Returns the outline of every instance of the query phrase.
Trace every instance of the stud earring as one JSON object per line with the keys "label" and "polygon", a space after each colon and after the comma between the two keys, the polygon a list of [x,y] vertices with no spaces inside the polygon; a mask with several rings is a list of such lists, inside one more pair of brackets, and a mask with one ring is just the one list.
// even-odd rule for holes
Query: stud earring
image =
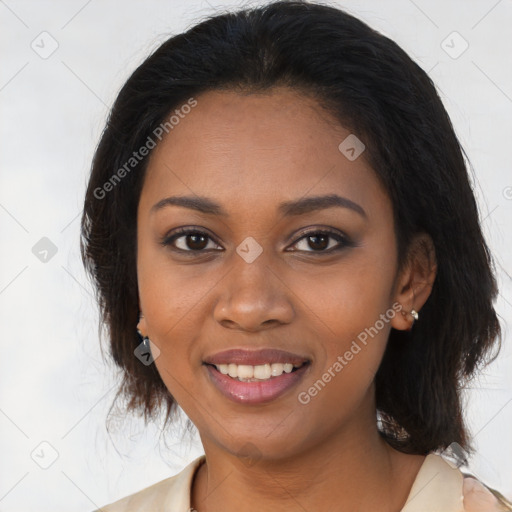
{"label": "stud earring", "polygon": [[[414,309],[413,308],[410,312],[410,314],[413,318],[414,320],[418,320],[419,316],[418,312]],[[407,314],[407,312],[403,310],[402,309],[401,314],[405,317]]]}

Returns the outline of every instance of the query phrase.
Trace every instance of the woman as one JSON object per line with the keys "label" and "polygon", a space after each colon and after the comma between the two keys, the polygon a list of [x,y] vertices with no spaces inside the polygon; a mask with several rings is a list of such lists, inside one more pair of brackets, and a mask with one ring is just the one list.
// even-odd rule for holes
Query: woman
{"label": "woman", "polygon": [[206,453],[176,475],[101,509],[109,512],[155,510],[184,511],[355,510],[390,512],[512,510],[506,498],[460,470],[464,454],[473,451],[463,417],[460,389],[499,344],[500,328],[493,305],[497,290],[461,148],[431,80],[395,43],[339,9],[305,2],[274,2],[263,7],[216,16],[165,42],[134,72],[118,95],[94,159],[82,221],[82,255],[97,287],[103,318],[109,330],[112,357],[124,372],[119,394],[129,398],[128,410],[142,410],[147,420],[165,409],[169,425],[179,404],[198,430]]}

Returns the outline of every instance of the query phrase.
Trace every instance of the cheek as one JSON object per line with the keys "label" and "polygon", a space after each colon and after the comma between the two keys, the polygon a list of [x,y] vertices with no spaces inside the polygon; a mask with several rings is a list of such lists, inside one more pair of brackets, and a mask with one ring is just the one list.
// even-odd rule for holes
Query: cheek
{"label": "cheek", "polygon": [[346,407],[352,406],[366,394],[382,359],[391,327],[391,321],[396,313],[390,301],[393,282],[395,260],[392,250],[382,250],[380,253],[360,250],[358,257],[354,257],[338,267],[336,272],[316,280],[313,287],[310,279],[302,277],[296,282],[301,289],[296,295],[308,297],[307,302],[314,314],[308,314],[317,329],[317,336],[323,349],[316,372],[311,378],[309,384],[318,383],[316,390],[311,390],[313,394],[321,389],[325,400],[331,403],[343,402]]}
{"label": "cheek", "polygon": [[[357,248],[336,265],[313,274],[295,272],[290,286],[303,305],[303,313],[318,325],[327,340],[332,342],[330,348],[340,349],[366,329],[372,327],[385,313],[391,309],[391,295],[393,286],[395,263],[393,251],[385,248],[390,246],[383,246],[379,252],[368,248]],[[385,330],[379,321],[378,330]]]}
{"label": "cheek", "polygon": [[191,322],[208,292],[215,284],[215,276],[213,272],[201,272],[197,266],[184,264],[177,265],[171,258],[165,249],[156,245],[154,241],[146,240],[147,236],[141,235],[138,248],[137,267],[137,275],[140,301],[145,314],[151,339],[167,345],[168,340],[181,340],[180,331],[189,328]]}
{"label": "cheek", "polygon": [[338,425],[354,415],[364,402],[373,400],[371,396],[373,382],[385,350],[390,329],[390,323],[394,310],[387,307],[386,294],[382,293],[380,300],[376,295],[376,288],[358,287],[358,298],[356,299],[347,283],[343,290],[324,304],[327,309],[322,309],[322,302],[318,305],[324,323],[327,327],[321,331],[328,333],[325,337],[319,336],[318,342],[321,347],[317,352],[319,358],[310,377],[299,390],[298,401],[304,408],[305,418],[321,418],[325,425]]}
{"label": "cheek", "polygon": [[195,349],[193,339],[197,330],[196,312],[201,299],[205,292],[202,287],[206,284],[197,279],[189,279],[187,273],[171,265],[171,260],[162,249],[142,235],[139,240],[137,262],[137,275],[140,301],[145,318],[149,338],[158,348],[160,352],[155,360],[155,364],[166,386],[174,397],[180,401],[181,396],[180,389],[182,383],[187,387],[193,377],[192,363]]}

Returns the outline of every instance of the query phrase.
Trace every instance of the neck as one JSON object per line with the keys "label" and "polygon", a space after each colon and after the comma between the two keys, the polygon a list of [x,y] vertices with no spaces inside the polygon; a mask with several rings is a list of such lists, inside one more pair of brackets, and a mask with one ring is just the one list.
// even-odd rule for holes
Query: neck
{"label": "neck", "polygon": [[379,435],[375,423],[371,422],[373,427],[350,429],[338,432],[330,439],[323,439],[321,443],[292,457],[280,458],[276,456],[269,458],[262,457],[249,465],[212,443],[203,442],[207,461],[199,470],[192,489],[192,507],[199,512],[238,512],[242,508],[244,512],[304,510],[321,510],[398,512],[403,506],[425,456],[405,455],[391,448]]}

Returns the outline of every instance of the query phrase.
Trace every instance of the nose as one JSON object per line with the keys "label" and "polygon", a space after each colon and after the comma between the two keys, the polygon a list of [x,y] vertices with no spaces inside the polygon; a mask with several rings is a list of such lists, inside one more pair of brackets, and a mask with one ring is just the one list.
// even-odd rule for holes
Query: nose
{"label": "nose", "polygon": [[231,269],[218,285],[219,296],[214,308],[214,319],[226,328],[254,332],[281,325],[290,323],[293,319],[295,313],[291,298],[293,294],[289,287],[275,269],[271,268],[268,260],[263,253],[255,261],[248,263],[238,256],[234,255],[235,260]]}

